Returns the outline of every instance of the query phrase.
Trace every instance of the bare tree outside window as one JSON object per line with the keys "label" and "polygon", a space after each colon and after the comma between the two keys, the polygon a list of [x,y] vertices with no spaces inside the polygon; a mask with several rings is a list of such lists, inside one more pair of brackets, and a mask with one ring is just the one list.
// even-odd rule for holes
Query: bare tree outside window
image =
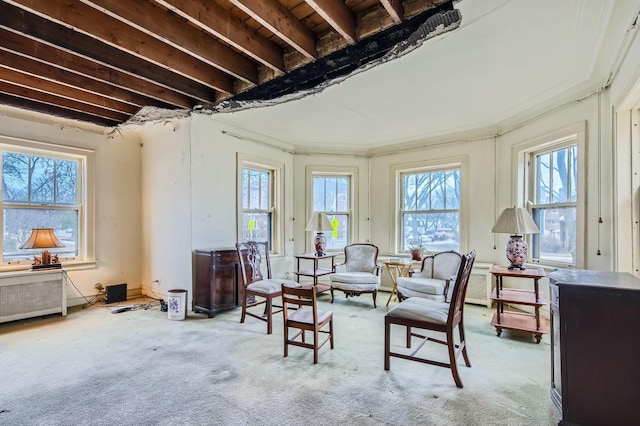
{"label": "bare tree outside window", "polygon": [[455,169],[415,172],[401,174],[401,247],[403,251],[409,251],[411,246],[420,245],[429,251],[436,252],[447,250],[454,250],[459,251],[460,241],[460,168]]}
{"label": "bare tree outside window", "polygon": [[50,250],[63,259],[78,256],[79,222],[80,205],[78,199],[78,181],[79,161],[11,152],[3,152],[2,161],[3,241],[3,261],[7,262],[30,258],[40,250],[22,250],[18,248],[29,238],[32,229],[42,227],[53,228],[57,237],[66,246]]}

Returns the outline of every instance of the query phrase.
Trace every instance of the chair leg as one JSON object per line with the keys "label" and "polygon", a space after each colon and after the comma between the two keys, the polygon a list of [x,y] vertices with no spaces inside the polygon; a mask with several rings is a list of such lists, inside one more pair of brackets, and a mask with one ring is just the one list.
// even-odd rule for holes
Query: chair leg
{"label": "chair leg", "polygon": [[377,290],[374,290],[373,293],[373,298],[374,308],[377,308],[376,302]]}
{"label": "chair leg", "polygon": [[[245,297],[243,299],[242,308],[241,319],[240,323],[244,323],[245,322],[247,306],[247,299],[248,297],[245,293]],[[246,294],[246,289],[245,292]]]}
{"label": "chair leg", "polygon": [[410,326],[406,326],[406,346],[407,348],[411,348],[411,328]]}
{"label": "chair leg", "polygon": [[334,349],[334,335],[333,330],[334,332],[333,325],[333,320],[332,318],[329,322],[330,340],[330,348],[333,349]]}
{"label": "chair leg", "polygon": [[384,369],[389,371],[390,367],[390,321],[388,317],[385,317],[385,339],[384,346],[385,344],[384,355]]}
{"label": "chair leg", "polygon": [[318,362],[318,341],[319,335],[317,326],[316,324],[316,328],[314,330],[314,344],[313,342],[314,348],[313,346],[314,354],[314,364],[317,364]]}
{"label": "chair leg", "polygon": [[267,334],[272,334],[272,320],[273,314],[272,305],[273,301],[272,297],[267,297],[266,303],[267,329]]}
{"label": "chair leg", "polygon": [[453,338],[453,334],[452,330],[447,330],[446,335],[447,345],[449,354],[450,366],[455,383],[458,388],[463,388],[463,385],[458,373],[455,351],[455,344]]}
{"label": "chair leg", "polygon": [[331,303],[335,302],[334,301],[334,291],[333,287],[330,288],[331,298]]}
{"label": "chair leg", "polygon": [[288,355],[288,328],[285,319],[284,324],[284,357],[287,357]]}
{"label": "chair leg", "polygon": [[461,321],[458,326],[459,330],[460,339],[460,343],[462,346],[462,353],[465,363],[467,367],[471,367],[467,352],[465,336],[464,329],[463,321]]}

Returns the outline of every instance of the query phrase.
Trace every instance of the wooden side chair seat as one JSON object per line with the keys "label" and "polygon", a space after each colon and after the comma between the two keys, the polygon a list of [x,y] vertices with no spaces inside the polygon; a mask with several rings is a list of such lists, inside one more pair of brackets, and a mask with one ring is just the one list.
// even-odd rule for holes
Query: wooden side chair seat
{"label": "wooden side chair seat", "polygon": [[[320,310],[317,306],[317,292],[314,286],[294,288],[282,285],[281,290],[283,302],[284,344],[284,357],[288,357],[288,346],[292,345],[312,349],[314,353],[314,364],[318,363],[318,351],[328,341],[332,350],[334,346],[333,319],[333,311]],[[313,342],[307,341],[305,331],[313,335]],[[293,327],[295,334],[290,337],[290,331]],[[328,325],[328,330],[323,328]]]}
{"label": "wooden side chair seat", "polygon": [[[463,319],[464,303],[470,273],[477,253],[473,251],[467,255],[463,256],[454,284],[451,302],[440,301],[416,297],[405,299],[385,314],[385,339],[384,370],[390,370],[390,357],[396,357],[443,367],[450,368],[457,387],[462,389],[463,385],[458,373],[457,358],[462,353],[467,368],[471,366],[467,353]],[[391,351],[391,325],[398,325],[406,328],[406,348],[411,348],[413,336],[422,339],[416,349],[409,353]],[[427,341],[439,343],[448,346],[449,363],[423,357],[419,357],[417,353]],[[442,340],[412,332],[413,328],[444,333],[446,339]],[[459,332],[459,343],[454,342],[454,331],[457,327]]]}
{"label": "wooden side chair seat", "polygon": [[[272,278],[268,242],[261,242],[249,241],[236,244],[241,271],[243,284],[242,311],[240,323],[244,323],[247,315],[267,322],[267,334],[272,334],[273,315],[282,311],[281,306],[273,304],[274,300],[282,295],[281,286],[301,287],[299,283],[291,280]],[[259,313],[249,308],[264,305],[264,310]],[[265,278],[262,271],[262,263],[263,257],[266,265],[267,277]]]}

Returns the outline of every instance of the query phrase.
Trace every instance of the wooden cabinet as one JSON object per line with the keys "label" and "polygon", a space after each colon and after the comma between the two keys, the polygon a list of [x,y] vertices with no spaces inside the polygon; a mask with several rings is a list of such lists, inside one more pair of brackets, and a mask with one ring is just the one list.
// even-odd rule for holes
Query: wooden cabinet
{"label": "wooden cabinet", "polygon": [[218,248],[216,249],[199,249],[194,251],[193,311],[207,313],[210,318],[220,311],[235,308],[241,304],[241,278],[236,248]]}
{"label": "wooden cabinet", "polygon": [[640,425],[640,412],[637,405],[640,400],[640,341],[639,337],[640,321],[640,280],[630,274],[612,272],[566,269],[550,273],[551,315],[551,359],[552,363],[551,384],[551,398],[562,411],[561,425]]}
{"label": "wooden cabinet", "polygon": [[[542,334],[547,333],[546,320],[541,316],[540,307],[545,305],[546,301],[539,290],[539,280],[547,275],[542,268],[528,268],[524,270],[512,269],[502,266],[492,265],[490,272],[495,278],[496,284],[490,299],[496,302],[496,311],[490,324],[496,327],[497,336],[501,335],[502,329],[508,329],[532,333],[535,337],[537,343],[541,342]],[[533,280],[533,290],[508,289],[503,287],[503,277],[524,278]],[[505,304],[534,306],[534,314],[522,312],[509,312],[504,310]]]}

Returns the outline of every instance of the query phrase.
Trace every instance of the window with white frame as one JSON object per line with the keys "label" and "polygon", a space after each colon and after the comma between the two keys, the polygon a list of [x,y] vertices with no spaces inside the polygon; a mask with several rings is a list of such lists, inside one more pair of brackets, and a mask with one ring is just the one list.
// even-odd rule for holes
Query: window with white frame
{"label": "window with white frame", "polygon": [[284,166],[278,163],[262,159],[239,155],[238,165],[239,169],[238,184],[240,191],[238,195],[239,201],[239,218],[238,241],[268,241],[271,253],[280,253],[280,231],[282,227],[279,211],[281,203],[280,196],[281,174]]}
{"label": "window with white frame", "polygon": [[333,230],[324,234],[327,238],[326,250],[342,250],[346,245],[350,244],[351,239],[352,225],[352,174],[326,174],[314,173],[312,184],[312,214],[316,212],[326,214],[333,229]]}
{"label": "window with white frame", "polygon": [[405,171],[400,172],[400,209],[399,213],[400,225],[400,246],[402,251],[408,251],[413,247],[420,246],[429,251],[438,252],[448,250],[460,251],[460,208],[461,204],[460,171],[459,167],[442,169],[428,169]]}
{"label": "window with white frame", "polygon": [[72,155],[48,151],[38,151],[10,146],[0,146],[2,157],[2,230],[3,264],[30,264],[34,255],[39,255],[41,250],[20,248],[28,239],[33,228],[53,228],[54,232],[64,247],[50,249],[51,253],[57,255],[60,260],[77,259],[81,260],[87,256],[82,243],[87,240],[87,228],[83,219],[86,194],[85,190],[87,157],[82,155]]}
{"label": "window with white frame", "polygon": [[533,260],[544,262],[576,265],[576,237],[578,186],[578,147],[574,140],[536,151],[530,152],[528,161],[530,181],[530,207],[533,218],[540,230],[540,234],[533,234],[532,239],[531,256]]}

